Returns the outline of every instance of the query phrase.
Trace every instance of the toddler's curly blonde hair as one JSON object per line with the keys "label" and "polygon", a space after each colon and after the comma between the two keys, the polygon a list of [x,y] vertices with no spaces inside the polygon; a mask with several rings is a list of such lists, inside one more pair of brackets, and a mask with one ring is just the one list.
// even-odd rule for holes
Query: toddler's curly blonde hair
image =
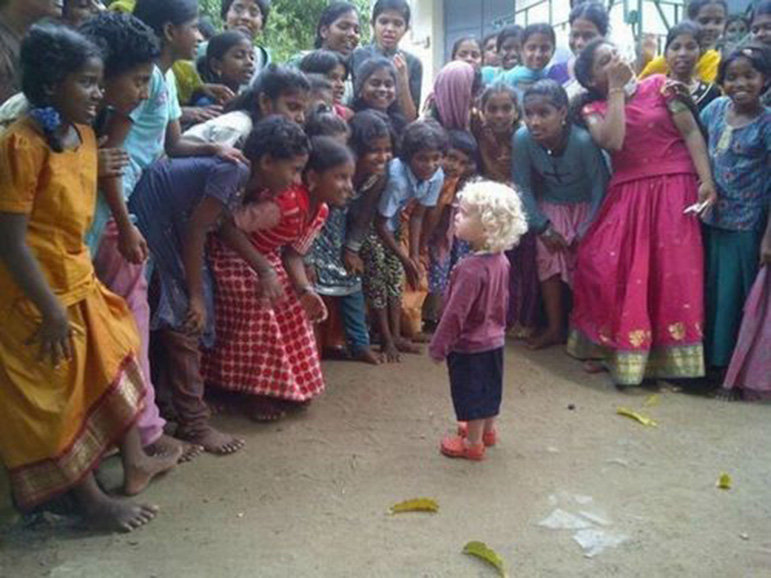
{"label": "toddler's curly blonde hair", "polygon": [[460,202],[467,210],[471,214],[478,216],[485,232],[486,241],[485,250],[492,252],[500,252],[510,249],[516,245],[528,229],[525,212],[518,193],[512,188],[503,184],[492,181],[479,179],[469,182],[461,191],[459,195]]}

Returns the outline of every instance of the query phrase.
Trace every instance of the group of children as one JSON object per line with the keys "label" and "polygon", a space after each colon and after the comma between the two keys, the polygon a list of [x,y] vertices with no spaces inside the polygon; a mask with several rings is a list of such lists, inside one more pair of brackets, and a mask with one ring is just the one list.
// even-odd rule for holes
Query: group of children
{"label": "group of children", "polygon": [[121,450],[127,495],[139,494],[155,476],[205,451],[222,455],[241,450],[245,441],[210,426],[211,410],[235,409],[258,421],[272,421],[304,408],[325,390],[321,355],[339,355],[377,365],[420,352],[426,340],[431,359],[448,365],[458,430],[440,442],[446,456],[478,460],[498,441],[495,420],[502,400],[504,336],[525,339],[533,349],[562,344],[592,372],[607,370],[620,388],[659,378],[702,378],[709,368],[728,396],[768,397],[771,235],[768,149],[771,144],[771,115],[764,106],[771,77],[771,0],[760,1],[748,27],[753,38],[721,42],[727,9],[722,0],[695,0],[666,38],[663,59],[652,59],[636,74],[610,41],[606,9],[598,3],[576,3],[569,16],[571,57],[555,58],[555,31],[545,24],[506,28],[490,39],[459,38],[421,109],[421,61],[398,47],[411,22],[406,0],[377,0],[372,12],[373,44],[361,48],[358,10],[347,2],[332,2],[318,20],[316,47],[284,65],[270,64],[269,51],[254,44],[269,14],[269,1],[222,0],[223,32],[200,44],[197,0],[119,0],[121,11],[93,12],[77,27],[48,20],[28,28],[18,62],[20,93],[0,107],[0,119],[14,118],[0,138],[0,295],[7,329],[0,336],[0,395],[5,409],[0,431],[0,452],[21,510],[36,509],[67,493],[93,527],[127,531],[149,522],[158,508],[115,499],[99,487],[92,473],[110,447]]}

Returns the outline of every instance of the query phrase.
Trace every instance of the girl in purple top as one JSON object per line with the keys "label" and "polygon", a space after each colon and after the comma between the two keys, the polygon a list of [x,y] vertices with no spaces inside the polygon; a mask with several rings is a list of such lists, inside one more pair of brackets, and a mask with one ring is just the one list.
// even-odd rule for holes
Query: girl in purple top
{"label": "girl in purple top", "polygon": [[447,360],[453,403],[459,424],[457,435],[445,437],[441,443],[441,452],[446,456],[477,460],[484,459],[485,447],[496,443],[495,417],[499,414],[502,392],[503,358],[508,298],[509,264],[504,252],[516,244],[527,229],[526,218],[519,196],[508,186],[490,181],[477,181],[466,186],[460,194],[460,206],[455,218],[456,237],[471,244],[473,253],[460,261],[453,271],[445,298],[445,309],[429,348],[430,357],[437,363]]}

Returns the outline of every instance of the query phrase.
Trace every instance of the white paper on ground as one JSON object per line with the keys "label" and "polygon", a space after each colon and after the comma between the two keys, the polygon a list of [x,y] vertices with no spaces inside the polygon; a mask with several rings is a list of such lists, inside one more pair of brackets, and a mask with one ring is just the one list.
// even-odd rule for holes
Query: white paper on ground
{"label": "white paper on ground", "polygon": [[547,528],[557,530],[563,529],[568,530],[580,530],[592,527],[592,523],[585,519],[565,511],[561,509],[557,508],[545,519],[538,523],[538,525]]}
{"label": "white paper on ground", "polygon": [[628,536],[621,534],[611,534],[603,530],[591,528],[589,529],[583,529],[576,532],[573,537],[575,541],[579,544],[584,551],[584,557],[591,558],[602,552],[608,548],[617,546],[628,540]]}

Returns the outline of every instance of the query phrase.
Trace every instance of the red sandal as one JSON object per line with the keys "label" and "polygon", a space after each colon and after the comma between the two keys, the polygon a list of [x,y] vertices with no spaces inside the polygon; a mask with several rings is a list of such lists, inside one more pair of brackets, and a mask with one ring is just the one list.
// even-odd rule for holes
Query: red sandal
{"label": "red sandal", "polygon": [[[490,431],[483,433],[482,441],[485,447],[492,447],[496,445],[497,441],[497,431],[498,430],[494,429]],[[468,434],[468,426],[467,422],[458,422],[457,435],[463,438],[467,438]]]}
{"label": "red sandal", "polygon": [[484,459],[485,455],[485,447],[483,443],[473,445],[469,444],[465,439],[459,436],[447,436],[441,441],[440,450],[442,454],[448,457],[468,459],[474,461],[480,461]]}

